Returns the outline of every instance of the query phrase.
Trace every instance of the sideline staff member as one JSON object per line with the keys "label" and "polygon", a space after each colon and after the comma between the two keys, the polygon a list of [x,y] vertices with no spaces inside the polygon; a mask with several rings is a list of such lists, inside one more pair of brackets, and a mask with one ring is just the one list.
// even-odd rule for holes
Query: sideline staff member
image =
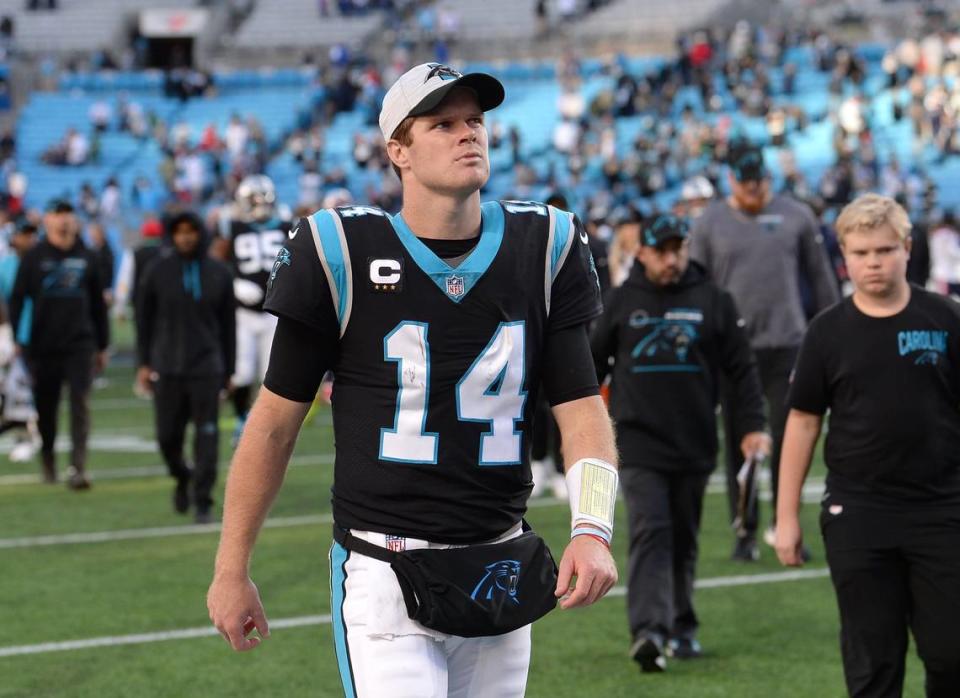
{"label": "sideline staff member", "polygon": [[32,321],[29,341],[23,348],[34,384],[34,394],[42,443],[41,454],[44,480],[48,482],[56,481],[54,444],[56,439],[58,406],[63,382],[68,383],[70,396],[71,466],[68,487],[75,490],[84,490],[90,487],[85,471],[90,423],[89,395],[95,370],[102,371],[106,364],[109,330],[106,305],[95,256],[79,239],[80,226],[71,203],[57,200],[52,202],[43,220],[46,236],[24,256],[17,274],[10,303],[11,325],[19,328],[21,315],[32,306]]}
{"label": "sideline staff member", "polygon": [[605,311],[592,333],[592,350],[600,379],[609,372],[608,359],[615,358],[611,387],[611,413],[617,424],[618,446],[622,462],[620,475],[629,518],[628,615],[633,644],[629,653],[645,672],[665,669],[664,654],[680,659],[699,657],[702,651],[696,637],[699,622],[692,603],[703,495],[718,452],[715,409],[721,372],[727,377],[734,393],[740,450],[745,457],[767,456],[771,439],[764,431],[762,391],[756,365],[731,295],[708,281],[701,266],[689,261],[687,224],[674,215],[660,215],[644,228],[630,277],[608,296]]}
{"label": "sideline staff member", "polygon": [[926,670],[926,692],[930,698],[956,696],[960,681],[960,649],[955,632],[960,625],[960,350],[960,305],[907,283],[906,268],[910,250],[910,224],[904,209],[887,197],[867,193],[846,207],[836,222],[838,236],[855,290],[853,296],[830,308],[813,321],[801,347],[791,391],[782,459],[776,535],[777,554],[784,565],[799,566],[802,536],[798,518],[801,490],[826,410],[830,410],[830,426],[824,451],[828,474],[820,521],[840,613],[842,654],[847,687],[851,696],[901,696],[909,627]]}

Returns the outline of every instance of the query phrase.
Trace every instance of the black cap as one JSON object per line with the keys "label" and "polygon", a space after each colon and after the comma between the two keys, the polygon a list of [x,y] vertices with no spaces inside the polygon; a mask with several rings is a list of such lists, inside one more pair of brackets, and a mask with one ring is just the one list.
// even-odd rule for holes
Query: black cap
{"label": "black cap", "polygon": [[17,220],[16,226],[13,234],[35,234],[38,230],[37,225],[24,217]]}
{"label": "black cap", "polygon": [[764,179],[767,175],[762,151],[757,148],[748,148],[737,153],[730,159],[730,166],[736,180],[740,182],[749,181],[759,181]]}
{"label": "black cap", "polygon": [[655,217],[645,226],[641,236],[641,241],[643,245],[654,247],[670,239],[676,239],[685,240],[689,234],[689,229],[686,221],[672,214],[660,214]]}
{"label": "black cap", "polygon": [[73,205],[69,200],[61,198],[53,198],[47,204],[46,211],[50,213],[74,213],[75,209]]}

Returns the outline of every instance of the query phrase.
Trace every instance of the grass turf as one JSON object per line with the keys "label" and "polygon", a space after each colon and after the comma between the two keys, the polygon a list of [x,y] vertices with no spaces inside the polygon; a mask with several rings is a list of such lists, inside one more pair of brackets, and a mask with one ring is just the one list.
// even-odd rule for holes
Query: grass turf
{"label": "grass turf", "polygon": [[[536,624],[527,696],[540,697],[841,696],[844,692],[837,639],[837,613],[828,578],[698,590],[696,597],[706,657],[694,662],[671,662],[665,675],[643,675],[626,656],[628,641],[624,597],[612,596],[587,609],[554,612]],[[204,598],[219,534],[211,532],[84,544],[0,548],[0,595],[6,647],[208,626]],[[233,696],[241,692],[271,696],[334,696],[341,695],[329,624],[279,630],[255,652],[234,655],[218,636],[0,658],[0,696],[154,697]],[[0,528],[3,538],[175,526],[191,523],[170,510],[171,480],[161,475],[99,479],[90,493],[71,493],[61,486],[3,483],[2,476],[36,472],[36,464],[0,464]],[[327,551],[331,535],[327,523],[314,522],[262,531],[252,568],[270,619],[291,618],[329,613]],[[94,394],[93,433],[106,447],[91,451],[90,468],[107,474],[161,464],[158,452],[126,452],[116,435],[152,438],[151,404],[130,397],[131,370],[116,365],[107,372],[109,384]],[[321,413],[315,423],[305,426],[287,479],[271,517],[329,515],[332,441],[328,413]],[[746,565],[729,561],[731,535],[726,524],[724,495],[712,494],[706,498],[698,578],[709,578],[780,571],[772,551],[764,548],[761,562]],[[564,502],[532,507],[529,518],[559,556],[568,530],[568,514]],[[805,506],[805,532],[815,555],[811,568],[825,565],[812,505]],[[922,695],[922,670],[911,656],[905,695]],[[614,549],[622,575],[626,556],[622,505]],[[229,433],[223,433],[221,461],[229,456]]]}

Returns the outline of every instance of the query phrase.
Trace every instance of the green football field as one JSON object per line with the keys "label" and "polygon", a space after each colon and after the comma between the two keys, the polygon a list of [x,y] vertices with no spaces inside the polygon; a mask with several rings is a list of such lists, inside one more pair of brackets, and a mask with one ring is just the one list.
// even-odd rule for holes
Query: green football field
{"label": "green football field", "polygon": [[[48,697],[341,696],[330,628],[327,553],[330,541],[329,490],[332,473],[332,442],[329,411],[305,425],[284,486],[257,547],[252,571],[274,629],[271,638],[255,651],[236,655],[210,627],[204,603],[219,532],[217,525],[193,526],[192,519],[174,514],[170,504],[172,481],[165,476],[153,438],[151,404],[131,396],[132,369],[115,365],[107,371],[107,384],[94,392],[90,465],[95,483],[90,492],[72,493],[63,486],[39,485],[36,464],[11,464],[0,454],[0,617],[5,636],[0,642],[0,697]],[[592,608],[554,612],[536,624],[527,696],[584,698],[623,696],[703,697],[842,696],[844,691],[837,639],[837,613],[815,522],[815,504],[805,506],[805,530],[815,558],[798,579],[778,565],[772,550],[764,547],[760,563],[746,564],[729,561],[731,535],[725,522],[725,499],[715,486],[706,501],[696,599],[706,657],[689,663],[671,662],[665,674],[644,676],[626,656],[628,637],[622,584],[626,537],[622,509],[614,548],[622,576],[619,587]],[[559,559],[569,527],[567,503],[550,499],[535,501],[528,520],[547,538]],[[910,658],[906,695],[922,695],[922,672],[916,659]],[[223,429],[220,492],[229,456],[229,429]],[[819,467],[811,482],[822,481]]]}

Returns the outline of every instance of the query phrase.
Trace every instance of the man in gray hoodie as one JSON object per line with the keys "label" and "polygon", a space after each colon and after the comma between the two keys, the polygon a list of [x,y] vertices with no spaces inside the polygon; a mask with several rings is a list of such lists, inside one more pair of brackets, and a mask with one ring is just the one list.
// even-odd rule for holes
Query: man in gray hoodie
{"label": "man in gray hoodie", "polygon": [[[761,149],[744,145],[731,153],[728,180],[731,194],[727,199],[714,201],[697,220],[691,235],[690,257],[705,267],[715,283],[732,295],[743,319],[751,347],[755,354],[767,404],[773,443],[770,461],[774,496],[777,489],[780,448],[786,417],[785,401],[790,374],[807,324],[799,290],[801,278],[806,278],[812,289],[816,310],[822,310],[839,300],[839,289],[824,251],[817,221],[809,208],[786,195],[772,193]],[[742,461],[734,435],[740,431],[725,408],[727,485],[732,520],[736,511],[738,495],[736,476]],[[733,553],[734,560],[753,561],[760,557],[756,542],[758,515],[755,505],[744,521],[745,534],[737,538]],[[725,395],[723,403],[726,408],[730,402]]]}

